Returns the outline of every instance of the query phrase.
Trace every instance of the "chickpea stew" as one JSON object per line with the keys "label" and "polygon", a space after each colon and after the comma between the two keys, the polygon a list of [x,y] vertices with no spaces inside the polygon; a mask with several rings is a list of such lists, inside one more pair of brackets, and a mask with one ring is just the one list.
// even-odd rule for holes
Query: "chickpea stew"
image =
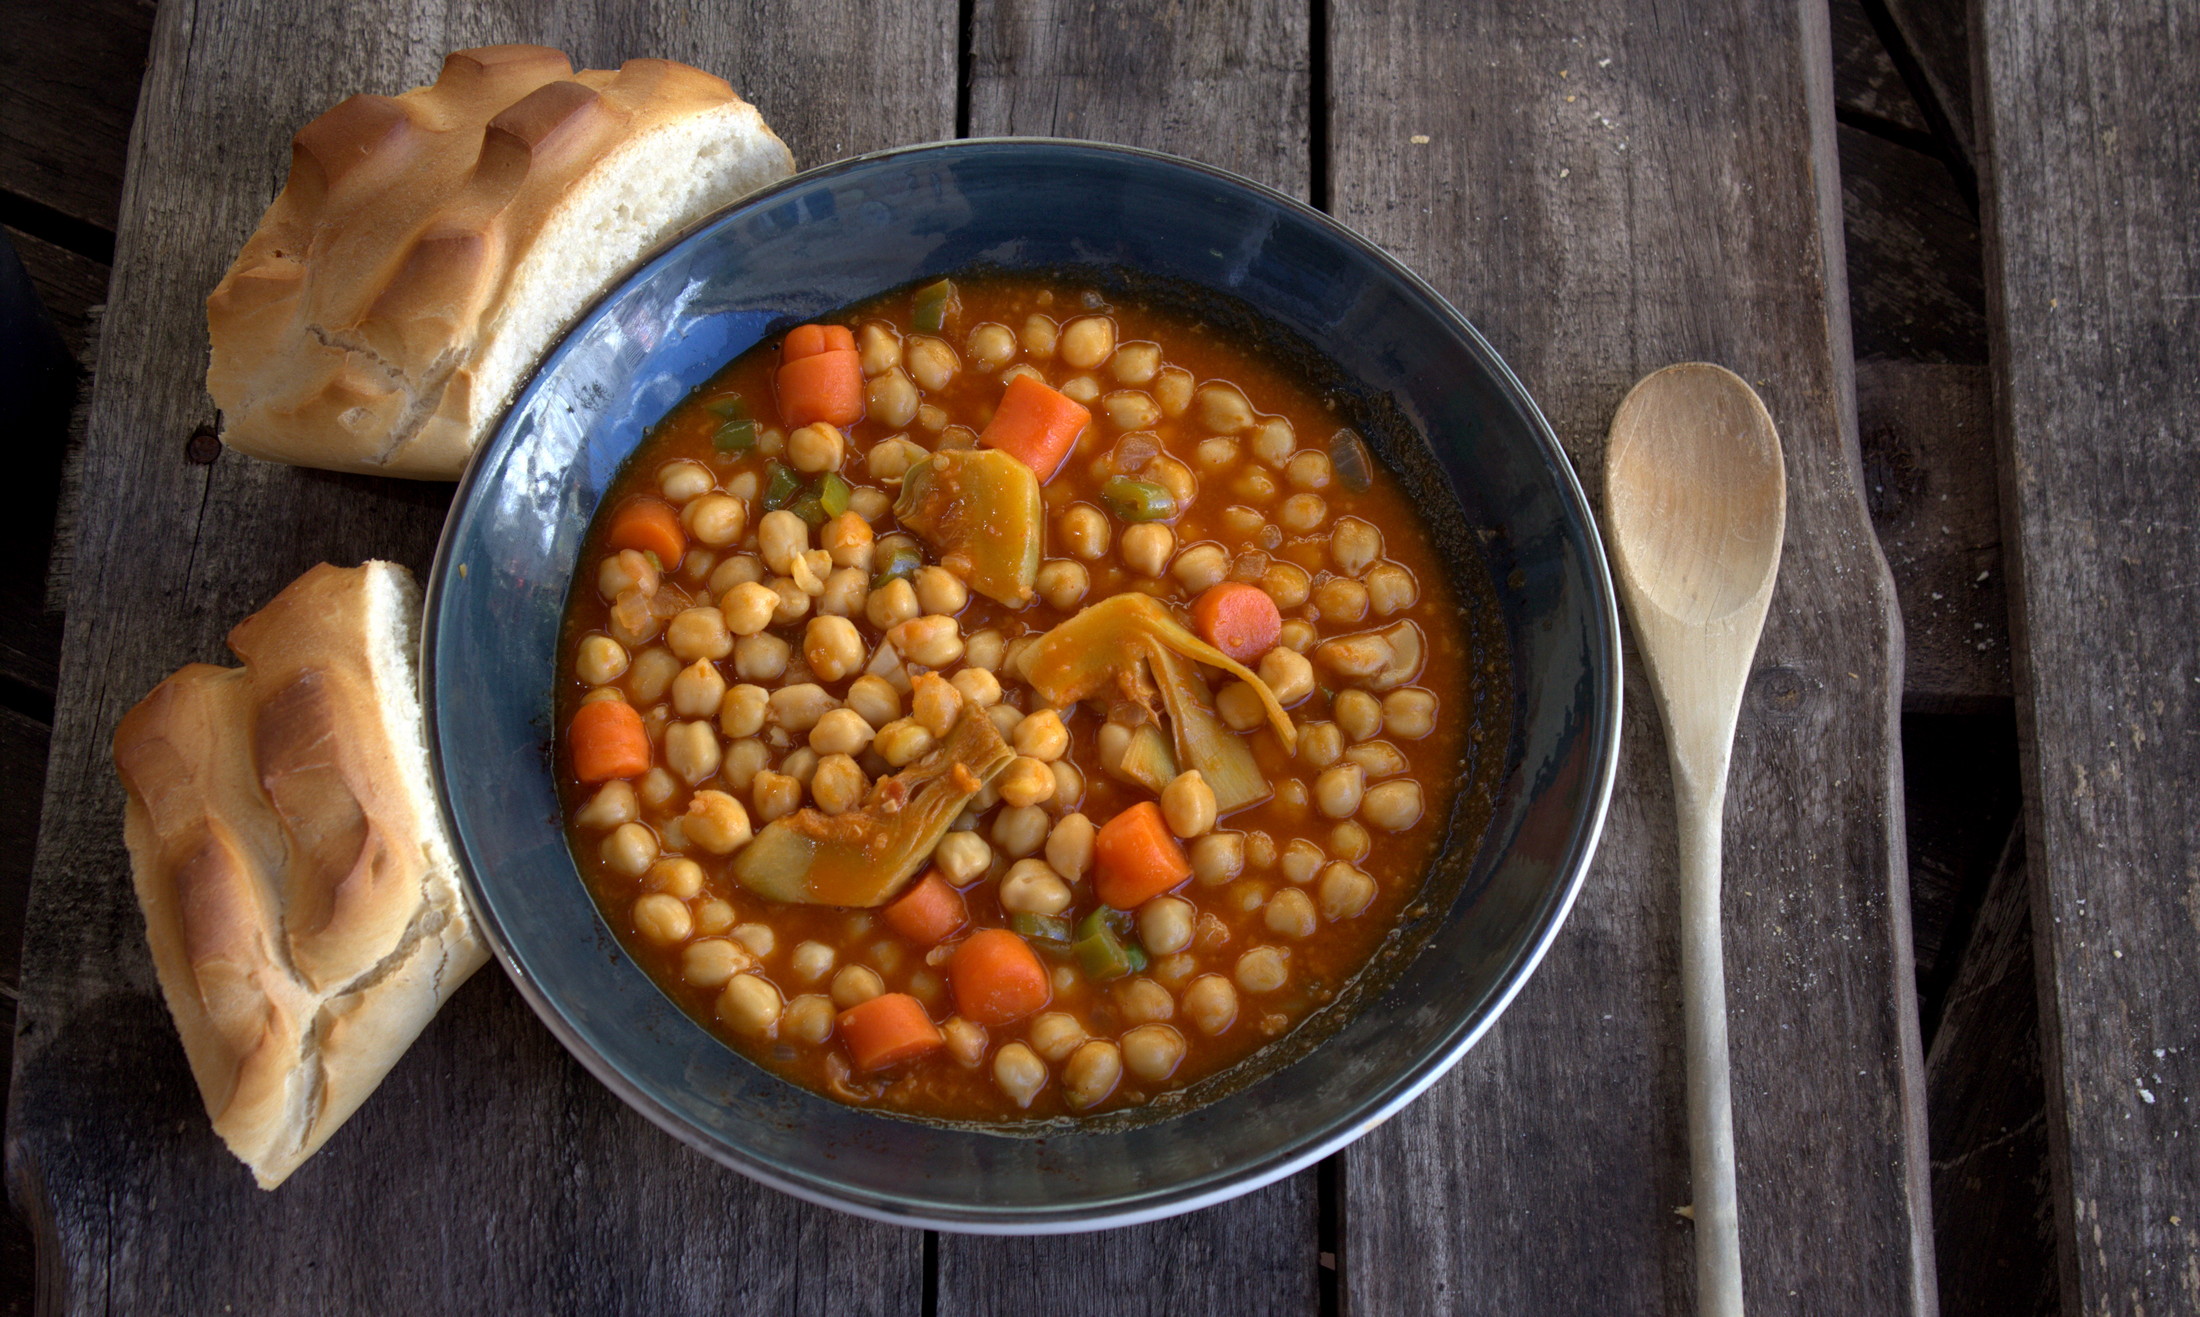
{"label": "chickpea stew", "polygon": [[758,345],[684,400],[642,442],[606,496],[584,548],[560,654],[559,769],[572,851],[597,903],[636,957],[685,1008],[762,1066],[836,1100],[908,1115],[989,1124],[1168,1106],[1292,1032],[1342,993],[1405,919],[1454,823],[1454,798],[1490,772],[1473,710],[1510,675],[1467,649],[1462,603],[1410,498],[1313,387],[1194,318],[1053,279],[988,275],[904,291]]}

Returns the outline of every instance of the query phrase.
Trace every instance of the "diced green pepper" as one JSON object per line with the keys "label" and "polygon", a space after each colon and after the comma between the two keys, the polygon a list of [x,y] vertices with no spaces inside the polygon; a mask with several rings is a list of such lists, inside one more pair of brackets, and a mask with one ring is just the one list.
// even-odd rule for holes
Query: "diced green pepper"
{"label": "diced green pepper", "polygon": [[1132,920],[1128,912],[1101,906],[1089,913],[1077,926],[1076,940],[1070,948],[1087,976],[1097,982],[1105,982],[1139,972],[1147,967],[1148,959],[1142,948],[1127,936]]}
{"label": "diced green pepper", "polygon": [[837,517],[849,510],[852,491],[847,482],[836,472],[828,472],[821,478],[817,491],[821,507],[828,517]]}
{"label": "diced green pepper", "polygon": [[913,309],[913,324],[916,329],[928,332],[937,332],[943,330],[955,297],[955,287],[949,279],[944,279],[916,291]]}
{"label": "diced green pepper", "polygon": [[745,400],[738,395],[734,395],[714,400],[704,404],[705,410],[715,415],[731,420],[748,419],[750,414],[746,407]]}
{"label": "diced green pepper", "polygon": [[754,449],[757,439],[756,426],[752,419],[731,420],[716,432],[713,440],[715,449],[720,452],[733,453],[746,453]]}
{"label": "diced green pepper", "polygon": [[1162,521],[1174,517],[1178,510],[1175,498],[1168,488],[1159,484],[1116,475],[1104,483],[1101,492],[1102,500],[1119,520],[1132,523]]}
{"label": "diced green pepper", "polygon": [[1017,934],[1040,945],[1041,949],[1060,954],[1068,953],[1073,940],[1070,921],[1061,916],[1030,913],[1017,913],[1011,917],[1009,927]]}
{"label": "diced green pepper", "polygon": [[762,504],[767,511],[783,508],[803,490],[803,482],[790,468],[774,460],[769,464]]}
{"label": "diced green pepper", "polygon": [[822,527],[829,519],[819,491],[815,489],[805,489],[786,504],[786,510],[794,513],[812,528]]}
{"label": "diced green pepper", "polygon": [[897,543],[879,557],[871,588],[880,588],[894,580],[909,578],[922,566],[922,554],[913,544]]}

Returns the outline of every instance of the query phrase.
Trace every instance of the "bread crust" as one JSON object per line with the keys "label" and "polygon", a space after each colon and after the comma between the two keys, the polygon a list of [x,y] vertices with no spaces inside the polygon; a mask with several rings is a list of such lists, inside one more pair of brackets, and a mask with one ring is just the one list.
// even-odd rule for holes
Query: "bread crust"
{"label": "bread crust", "polygon": [[[222,416],[225,444],[270,460],[378,474],[452,480],[518,383],[510,369],[482,379],[482,357],[500,334],[517,335],[519,359],[531,362],[602,287],[559,289],[557,321],[502,315],[530,290],[519,287],[544,235],[572,213],[603,205],[598,192],[633,151],[648,151],[682,126],[707,121],[720,156],[717,188],[652,232],[624,235],[638,255],[709,210],[793,170],[792,157],[758,114],[719,77],[670,60],[636,59],[615,70],[574,71],[564,53],[516,44],[455,52],[434,84],[395,96],[352,96],[307,125],[294,138],[290,178],[206,304],[212,347],[207,386]],[[698,164],[651,154],[668,179]]]}
{"label": "bread crust", "polygon": [[420,596],[404,567],[374,561],[352,569],[317,566],[230,633],[241,669],[193,663],[163,682],[121,720],[114,739],[114,761],[126,789],[125,834],[157,974],[215,1128],[266,1189],[278,1185],[356,1109],[452,992],[487,958],[466,908],[426,767],[410,641]]}

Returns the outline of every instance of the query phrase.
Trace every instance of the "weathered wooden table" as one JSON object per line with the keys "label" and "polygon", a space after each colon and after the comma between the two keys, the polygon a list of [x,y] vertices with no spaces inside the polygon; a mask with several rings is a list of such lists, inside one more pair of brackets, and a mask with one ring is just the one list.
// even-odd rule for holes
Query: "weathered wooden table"
{"label": "weathered wooden table", "polygon": [[[958,5],[941,0],[728,10],[571,0],[502,15],[453,4],[169,2],[160,7],[135,128],[87,443],[10,1106],[9,1165],[17,1199],[38,1228],[45,1306],[76,1311],[706,1310],[975,1311],[1025,1304],[1061,1311],[1679,1311],[1690,1299],[1668,795],[1655,723],[1632,670],[1626,763],[1600,860],[1552,956],[1492,1035],[1422,1101],[1320,1169],[1210,1212],[1101,1236],[992,1241],[884,1228],[798,1204],[717,1169],[630,1114],[561,1053],[494,969],[467,987],[345,1131],[280,1193],[259,1194],[210,1133],[155,988],[128,882],[105,743],[120,712],[175,665],[220,657],[226,628],[312,562],[386,555],[425,568],[448,490],[272,467],[187,442],[210,419],[200,301],[281,180],[290,132],[340,96],[425,82],[450,47],[540,40],[595,66],[663,54],[721,72],[762,108],[803,163],[954,134],[1047,133],[1137,142],[1218,163],[1324,206],[1418,268],[1486,331],[1543,404],[1592,487],[1609,412],[1634,377],[1676,358],[1723,360],[1759,385],[1786,441],[1792,502],[1787,557],[1745,717],[1728,822],[1729,965],[1748,1298],[1757,1311],[1932,1311],[1935,1276],[1896,731],[1903,665],[1894,591],[1868,517],[1855,417],[1827,18],[1817,5],[1716,0],[1676,13],[1610,0],[1545,15],[1503,5]],[[2185,1036],[2163,1036],[2151,1125],[2123,1136],[2143,1165],[2092,1203],[2152,1252],[2144,1269],[2068,1257],[2065,1283],[2088,1310],[2156,1296],[2169,1305],[2192,1239],[2193,1157],[2183,1148]],[[1995,135],[2051,116],[2054,40],[1993,3]],[[2119,976],[2194,967],[2189,937],[2142,903],[2149,955],[2126,970],[2076,938],[2096,985],[2178,1017]],[[1866,377],[1865,399],[1888,418],[1963,412],[1964,380]],[[2045,673],[2019,664],[2028,715],[2081,703],[2084,648],[2066,641]],[[2194,280],[2191,244],[2143,252],[2170,267],[2146,325],[2169,325]],[[2060,1111],[2066,1156],[2112,1134],[2116,1111],[2074,1101]],[[2190,111],[2154,136],[2131,130],[2157,163],[2193,160]],[[2151,414],[2172,438],[2193,413],[2189,370]],[[1989,182],[2043,188],[2063,141],[2025,141],[2048,154]],[[2024,230],[2002,226],[2003,274],[2038,279]],[[2111,109],[2122,103],[2115,46],[2082,70]],[[2194,699],[2129,715],[2159,741]],[[1933,672],[1976,687],[1979,663],[1960,652]],[[2061,1068],[2102,1044],[2064,1024]],[[2132,516],[2148,491],[2122,488],[2102,504]],[[2090,998],[2064,990],[2062,1010],[2084,1023]],[[2036,415],[2007,408],[2012,443]]]}

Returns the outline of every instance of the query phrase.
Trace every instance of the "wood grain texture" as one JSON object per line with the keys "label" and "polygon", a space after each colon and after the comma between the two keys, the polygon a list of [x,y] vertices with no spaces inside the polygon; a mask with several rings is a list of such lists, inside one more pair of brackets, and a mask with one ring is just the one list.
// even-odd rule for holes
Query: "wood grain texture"
{"label": "wood grain texture", "polygon": [[1831,0],[1828,6],[1833,53],[1834,84],[1837,109],[1844,118],[1869,120],[1920,135],[1930,133],[1930,126],[1876,32],[1861,0]]}
{"label": "wood grain texture", "polygon": [[449,488],[296,470],[225,455],[203,467],[186,461],[184,439],[207,419],[202,299],[283,179],[289,134],[320,109],[357,90],[392,92],[430,79],[447,49],[498,41],[542,40],[597,66],[644,54],[682,58],[730,76],[807,160],[953,131],[953,4],[812,5],[799,24],[766,12],[697,13],[681,5],[410,6],[323,2],[275,13],[239,3],[179,1],[162,7],[137,123],[88,445],[48,802],[32,901],[7,1148],[15,1199],[40,1228],[46,1310],[80,1312],[796,1311],[913,1312],[922,1300],[922,1236],[799,1205],[691,1154],[627,1109],[567,1057],[494,968],[468,984],[347,1127],[277,1194],[260,1193],[212,1135],[155,985],[118,831],[121,801],[105,748],[117,717],[161,676],[188,660],[220,660],[225,630],[312,563],[383,556],[426,568]]}
{"label": "wood grain texture", "polygon": [[1937,1256],[1940,1260],[1940,1294],[1943,1317],[2052,1317],[2059,1309],[2049,1185],[2045,1095],[2042,1083],[2029,889],[2020,827],[2010,830],[1977,914],[1962,964],[1951,985],[1927,1056]]}
{"label": "wood grain texture", "polygon": [[[1931,1312],[1933,1291],[1919,1042],[1915,1033],[1895,746],[1900,631],[1891,588],[1865,513],[1853,426],[1825,9],[1807,4],[1708,3],[1670,11],[1612,3],[1553,10],[1404,3],[1339,5],[1328,26],[1333,192],[1339,214],[1423,272],[1490,336],[1542,404],[1592,490],[1612,409],[1637,377],[1677,359],[1724,362],[1758,388],[1780,426],[1791,501],[1783,566],[1740,731],[1726,825],[1727,946],[1745,1279],[1752,1312]],[[1631,660],[1621,781],[1596,865],[1562,936],[1503,1020],[1454,1073],[1345,1156],[1343,1278],[1352,1312],[1688,1311],[1693,1295],[1682,1101],[1673,807],[1647,688]]]}
{"label": "wood grain texture", "polygon": [[1990,383],[1986,367],[1868,360],[1857,365],[1857,405],[1868,505],[1897,589],[1905,631],[1904,708],[1931,713],[2005,708],[2009,693],[2009,641],[1999,502],[1994,473]]}
{"label": "wood grain texture", "polygon": [[1925,83],[1936,131],[1946,133],[1963,161],[1973,161],[1976,151],[1973,104],[1970,0],[1874,0],[1882,5],[1904,49]]}
{"label": "wood grain texture", "polygon": [[1986,358],[1983,290],[1977,223],[1942,160],[1845,125],[1839,126],[1846,250],[1851,272],[1850,301],[1857,358],[1984,365]]}
{"label": "wood grain texture", "polygon": [[2200,526],[2191,506],[2200,481],[2200,374],[2192,366],[2200,325],[2200,171],[2200,10],[2176,1],[2123,6],[2114,21],[2030,0],[1986,0],[1974,12],[1976,91],[2005,516],[2018,655],[2015,676],[2024,771],[2065,1310],[2073,1314],[2191,1311],[2200,1307],[2200,996],[2200,814],[2191,807],[2192,747],[2199,732]]}
{"label": "wood grain texture", "polygon": [[35,236],[12,228],[6,230],[6,236],[20,258],[45,309],[64,345],[88,374],[90,368],[91,322],[94,308],[104,302],[110,271],[106,265]]}
{"label": "wood grain texture", "polygon": [[[0,188],[98,229],[113,230],[122,189],[125,153],[155,11],[151,0],[12,0],[0,9]],[[52,39],[65,31],[66,42]]]}
{"label": "wood grain texture", "polygon": [[[979,0],[973,8],[969,130],[973,135],[1047,135],[1103,140],[1159,149],[1222,166],[1303,198],[1310,184],[1308,11],[1241,0],[1209,5],[1181,5],[1155,0],[1109,7],[1050,0],[1021,4]],[[1069,1314],[1162,1310],[1174,1313],[1280,1314],[1312,1312],[1320,1293],[1317,1174],[1310,1170],[1255,1194],[1188,1216],[1102,1234],[1011,1239],[942,1235],[939,1240],[938,1311],[948,1313],[1036,1310]]]}

